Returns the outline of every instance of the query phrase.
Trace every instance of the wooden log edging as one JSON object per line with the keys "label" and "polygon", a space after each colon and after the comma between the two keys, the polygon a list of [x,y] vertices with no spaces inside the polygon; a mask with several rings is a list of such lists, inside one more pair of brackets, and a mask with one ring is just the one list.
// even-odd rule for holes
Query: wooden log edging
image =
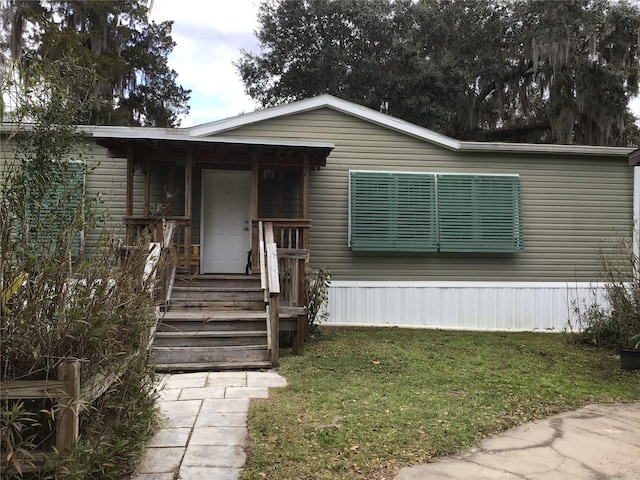
{"label": "wooden log edging", "polygon": [[60,410],[56,422],[56,448],[60,453],[72,449],[79,436],[79,411],[80,389],[80,365],[78,360],[73,360],[69,361],[64,361],[58,368],[58,381],[62,381],[65,385],[64,389],[65,395],[58,398],[57,404]]}
{"label": "wooden log edging", "polygon": [[[19,463],[22,473],[45,471],[53,465],[52,461],[55,456],[73,448],[79,437],[79,416],[82,409],[99,398],[114,384],[118,381],[134,358],[142,353],[141,350],[126,358],[125,362],[110,371],[98,373],[86,381],[81,389],[80,374],[80,361],[76,359],[64,359],[58,367],[56,380],[12,380],[0,383],[0,401],[13,400],[49,399],[55,400],[58,411],[56,415],[55,438],[55,451],[35,450],[16,456],[14,460]],[[0,468],[4,470],[10,467],[13,462],[7,461],[7,452],[1,451]]]}
{"label": "wooden log edging", "polygon": [[[56,416],[55,439],[55,449],[60,453],[72,449],[79,435],[80,379],[80,362],[76,359],[65,359],[58,367],[57,374],[58,380],[13,380],[0,383],[0,400],[43,399],[54,399],[59,410]],[[20,467],[23,473],[44,470],[50,462],[47,462],[57,453],[41,450],[36,450],[15,460],[20,462]],[[9,467],[10,463],[7,459],[7,452],[0,452],[2,457],[0,464],[3,470]]]}

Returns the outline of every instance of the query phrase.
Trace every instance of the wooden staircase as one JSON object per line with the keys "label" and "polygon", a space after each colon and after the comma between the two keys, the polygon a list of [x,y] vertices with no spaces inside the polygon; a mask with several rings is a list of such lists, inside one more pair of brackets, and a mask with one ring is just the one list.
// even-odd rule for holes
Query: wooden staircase
{"label": "wooden staircase", "polygon": [[160,317],[151,353],[159,371],[223,370],[271,368],[267,336],[267,312],[259,276],[229,275],[191,275],[176,277],[169,307]]}

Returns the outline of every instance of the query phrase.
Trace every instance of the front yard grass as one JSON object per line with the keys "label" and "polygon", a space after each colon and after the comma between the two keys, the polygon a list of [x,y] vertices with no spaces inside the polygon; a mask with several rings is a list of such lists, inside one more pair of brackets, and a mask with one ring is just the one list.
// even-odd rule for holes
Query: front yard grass
{"label": "front yard grass", "polygon": [[322,327],[322,339],[309,342],[304,356],[283,355],[280,372],[290,383],[285,389],[271,389],[269,398],[251,402],[249,421],[250,450],[248,466],[242,474],[242,479],[391,479],[403,466],[428,462],[474,444],[484,437],[516,425],[590,403],[640,400],[640,373],[620,371],[618,356],[609,352],[571,344],[563,334],[529,333],[463,332],[388,328],[348,328]]}

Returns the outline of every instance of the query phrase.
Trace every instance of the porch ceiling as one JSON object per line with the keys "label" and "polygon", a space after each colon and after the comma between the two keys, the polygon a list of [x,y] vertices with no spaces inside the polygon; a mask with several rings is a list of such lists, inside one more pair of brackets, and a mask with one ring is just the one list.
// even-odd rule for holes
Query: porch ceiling
{"label": "porch ceiling", "polygon": [[326,158],[334,147],[333,143],[303,142],[281,140],[226,138],[221,137],[197,138],[181,135],[158,135],[153,132],[147,134],[138,132],[119,132],[115,133],[94,131],[93,135],[99,145],[107,148],[111,157],[127,157],[127,153],[130,149],[136,162],[152,161],[183,162],[189,154],[194,162],[202,164],[247,164],[256,159],[262,164],[293,166],[301,165],[303,158],[308,158],[310,167],[326,166]]}

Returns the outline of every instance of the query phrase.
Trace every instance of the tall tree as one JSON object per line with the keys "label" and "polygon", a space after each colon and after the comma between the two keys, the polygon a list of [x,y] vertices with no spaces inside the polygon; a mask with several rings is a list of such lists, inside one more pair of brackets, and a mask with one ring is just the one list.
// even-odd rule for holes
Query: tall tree
{"label": "tall tree", "polygon": [[165,127],[178,125],[182,115],[188,112],[189,91],[178,85],[176,72],[168,67],[167,58],[175,44],[171,37],[172,22],[153,23],[148,20],[149,9],[146,0],[111,0],[89,1],[84,0],[46,1],[4,0],[5,49],[24,67],[36,63],[44,63],[71,58],[76,63],[94,70],[98,79],[93,83],[90,98],[92,106],[88,115],[79,121],[92,124],[135,125]]}
{"label": "tall tree", "polygon": [[266,106],[327,92],[461,139],[622,145],[636,143],[639,135],[627,103],[638,91],[640,7],[624,0],[569,0],[561,2],[546,0],[374,0],[267,0],[260,5],[258,38],[262,47],[258,55],[245,51],[236,63],[248,94]]}

